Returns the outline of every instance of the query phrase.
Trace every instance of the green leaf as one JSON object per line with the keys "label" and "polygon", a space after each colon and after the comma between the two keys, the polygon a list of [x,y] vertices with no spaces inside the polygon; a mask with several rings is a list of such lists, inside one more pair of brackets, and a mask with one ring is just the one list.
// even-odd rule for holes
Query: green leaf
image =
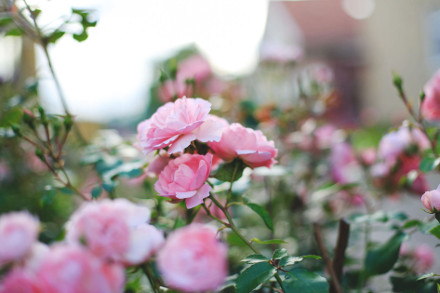
{"label": "green leaf", "polygon": [[246,203],[246,205],[250,208],[262,218],[266,226],[272,231],[273,231],[273,223],[271,218],[269,214],[266,209],[261,206],[254,203]]}
{"label": "green leaf", "polygon": [[102,187],[98,185],[99,186],[95,186],[92,190],[91,192],[92,198],[96,199],[101,195],[102,191]]}
{"label": "green leaf", "polygon": [[19,28],[15,27],[6,32],[5,36],[21,36],[23,35],[23,31]]}
{"label": "green leaf", "polygon": [[307,255],[303,256],[300,256],[304,259],[308,259],[321,260],[322,258],[322,257],[315,255]]}
{"label": "green leaf", "polygon": [[236,285],[237,293],[246,293],[250,292],[261,284],[262,284],[269,280],[274,276],[277,271],[275,267],[266,262],[261,262],[252,265],[243,270],[238,277],[236,281]]}
{"label": "green leaf", "polygon": [[248,256],[242,260],[241,261],[246,263],[251,264],[262,262],[268,262],[269,260],[268,258],[262,255],[258,254],[253,254]]}
{"label": "green leaf", "polygon": [[436,277],[440,276],[440,275],[436,274],[431,272],[432,273],[429,273],[425,274],[421,276],[416,280],[422,280],[427,278]]}
{"label": "green leaf", "polygon": [[426,173],[431,171],[437,167],[439,165],[440,161],[434,157],[424,157],[421,161],[419,167],[422,172]]}
{"label": "green leaf", "polygon": [[234,160],[234,161],[220,165],[217,171],[215,172],[214,177],[215,178],[222,181],[227,182],[234,182],[241,178],[241,177],[246,166],[240,159],[239,159]]}
{"label": "green leaf", "polygon": [[418,226],[417,227],[421,225],[421,221],[420,220],[412,219],[414,220],[410,220],[404,223],[404,226],[403,224],[402,229],[406,229],[414,227]]}
{"label": "green leaf", "polygon": [[440,239],[440,225],[436,225],[438,226],[433,227],[429,232],[433,235],[439,239]]}
{"label": "green leaf", "polygon": [[54,187],[49,185],[45,187],[45,190],[42,197],[40,202],[43,207],[48,205],[52,203],[53,201],[53,199],[56,193],[56,190],[53,188]]}
{"label": "green leaf", "polygon": [[327,280],[323,277],[317,274],[302,268],[296,268],[291,270],[286,274],[286,278],[283,282],[284,291],[287,292],[310,293],[329,293],[329,288]]}
{"label": "green leaf", "polygon": [[368,250],[367,255],[365,261],[365,269],[367,274],[371,276],[378,275],[386,273],[391,270],[398,258],[401,244],[407,237],[407,234],[399,230],[395,235],[390,238],[387,242],[383,244]]}
{"label": "green leaf", "polygon": [[385,212],[383,211],[378,211],[372,214],[358,214],[351,217],[350,218],[351,221],[356,224],[364,223],[381,222],[385,223],[391,220],[402,221],[406,220],[408,217],[405,213],[398,211]]}
{"label": "green leaf", "polygon": [[415,293],[413,292],[422,293],[436,293],[436,284],[426,279],[418,280],[416,276],[406,275],[404,276],[391,276],[390,281],[392,285],[392,292],[409,293]]}
{"label": "green leaf", "polygon": [[255,242],[255,243],[267,245],[272,244],[283,244],[288,243],[280,239],[275,239],[263,241],[258,239],[259,238],[254,238],[250,240],[252,241],[250,242]]}
{"label": "green leaf", "polygon": [[8,24],[12,23],[12,17],[8,15],[6,16],[0,17],[0,27],[3,26],[10,25]]}
{"label": "green leaf", "polygon": [[281,259],[288,256],[287,250],[284,248],[280,248],[282,249],[277,249],[273,252],[272,259]]}
{"label": "green leaf", "polygon": [[18,108],[12,108],[4,114],[0,121],[0,126],[9,126],[14,124],[18,124],[17,125],[21,122],[23,113],[22,109]]}
{"label": "green leaf", "polygon": [[117,184],[114,182],[104,182],[102,185],[103,189],[106,191],[111,193],[115,189]]}
{"label": "green leaf", "polygon": [[56,41],[62,37],[65,33],[66,32],[60,31],[56,31],[52,33],[48,38],[48,42],[51,43],[56,43]]}
{"label": "green leaf", "polygon": [[79,42],[83,42],[84,41],[88,38],[88,35],[85,29],[82,33],[78,34],[73,34],[73,38]]}
{"label": "green leaf", "polygon": [[279,266],[282,267],[293,265],[302,261],[303,261],[303,258],[301,257],[295,257],[287,256],[280,259]]}
{"label": "green leaf", "polygon": [[61,187],[56,189],[60,190],[59,191],[67,195],[72,195],[75,193],[72,191],[73,190],[67,187]]}

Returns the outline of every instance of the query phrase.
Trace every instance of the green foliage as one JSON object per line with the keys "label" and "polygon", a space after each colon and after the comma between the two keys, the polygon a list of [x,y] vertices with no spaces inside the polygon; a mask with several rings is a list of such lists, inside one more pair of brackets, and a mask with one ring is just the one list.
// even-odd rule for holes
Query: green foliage
{"label": "green foliage", "polygon": [[440,162],[440,159],[436,158],[433,156],[425,156],[427,157],[423,157],[420,163],[420,165],[419,167],[422,172],[426,173],[431,171],[435,169],[439,166]]}
{"label": "green foliage", "polygon": [[387,212],[383,211],[378,211],[372,214],[354,214],[349,217],[350,221],[355,224],[370,223],[379,222],[386,223],[392,221],[403,221],[407,219],[408,217],[404,212],[396,211],[391,211]]}
{"label": "green foliage", "polygon": [[91,27],[95,27],[98,21],[94,21],[90,20],[92,19],[90,15],[91,11],[90,10],[78,9],[72,9],[72,14],[77,15],[80,17],[80,23],[82,26],[82,32],[78,34],[73,34],[73,38],[79,42],[85,41],[88,37],[87,29]]}
{"label": "green foliage", "polygon": [[277,271],[276,268],[271,265],[267,262],[259,262],[249,266],[242,271],[238,277],[236,281],[236,287],[237,293],[246,293],[250,292],[256,288],[261,284],[265,283],[273,277]]}
{"label": "green foliage", "polygon": [[213,176],[215,178],[222,181],[227,182],[234,182],[241,178],[241,177],[246,166],[243,162],[242,160],[238,159],[234,160],[234,161],[220,165],[218,169]]}
{"label": "green foliage", "polygon": [[438,225],[434,227],[430,230],[429,231],[430,233],[439,239],[440,239],[440,225]]}
{"label": "green foliage", "polygon": [[253,242],[260,244],[266,245],[277,244],[283,244],[287,243],[286,241],[279,239],[275,239],[267,240],[263,241],[257,238],[253,238],[249,241],[252,243]]}
{"label": "green foliage", "polygon": [[437,293],[437,289],[436,282],[425,279],[421,280],[416,277],[412,276],[391,276],[390,279],[393,288],[393,292],[408,293],[415,293],[413,292],[422,293]]}
{"label": "green foliage", "polygon": [[284,291],[287,292],[315,293],[325,293],[329,292],[329,287],[326,279],[318,274],[314,273],[302,268],[295,268],[286,273],[286,276],[283,282]]}
{"label": "green foliage", "polygon": [[262,218],[266,226],[272,231],[273,231],[273,223],[271,218],[269,214],[266,209],[261,206],[254,203],[250,203],[248,202],[245,204]]}
{"label": "green foliage", "polygon": [[392,269],[398,258],[399,254],[400,247],[403,241],[408,237],[407,234],[401,231],[397,231],[395,235],[390,238],[386,243],[379,245],[369,249],[366,256],[365,263],[365,273],[369,276],[378,275],[386,273]]}
{"label": "green foliage", "polygon": [[249,264],[253,264],[263,262],[269,262],[270,260],[264,256],[259,254],[252,254],[254,255],[250,255],[243,259],[242,262]]}

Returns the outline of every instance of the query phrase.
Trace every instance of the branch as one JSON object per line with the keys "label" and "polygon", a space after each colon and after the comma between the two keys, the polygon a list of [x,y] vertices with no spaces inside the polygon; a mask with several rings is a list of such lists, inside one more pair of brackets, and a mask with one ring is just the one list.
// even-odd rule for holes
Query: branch
{"label": "branch", "polygon": [[[339,220],[339,225],[337,243],[334,251],[333,264],[333,268],[335,272],[335,275],[339,283],[341,282],[344,262],[345,260],[345,251],[347,247],[349,238],[350,226],[348,222],[344,218]],[[331,285],[330,293],[334,293],[336,292],[335,288]]]}
{"label": "branch", "polygon": [[342,293],[338,279],[333,266],[332,261],[329,256],[324,244],[322,237],[321,229],[317,223],[313,223],[314,232],[316,240],[324,260],[325,264],[326,267],[331,277],[330,282],[331,287],[333,287],[336,293]]}

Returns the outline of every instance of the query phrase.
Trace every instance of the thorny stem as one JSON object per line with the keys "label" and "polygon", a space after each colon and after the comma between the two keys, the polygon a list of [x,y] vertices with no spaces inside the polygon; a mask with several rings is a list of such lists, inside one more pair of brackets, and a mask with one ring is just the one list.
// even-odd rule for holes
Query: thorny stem
{"label": "thorny stem", "polygon": [[437,145],[435,140],[429,139],[428,131],[427,130],[425,125],[423,121],[423,117],[421,114],[421,105],[419,108],[418,115],[414,112],[413,108],[409,102],[405,92],[404,93],[403,87],[397,87],[399,95],[403,102],[407,110],[416,123],[416,125],[426,136],[429,140],[431,147],[432,151],[437,158],[439,156],[437,152]]}
{"label": "thorny stem", "polygon": [[204,209],[208,216],[222,224],[226,227],[230,227],[230,225],[219,218],[215,216],[211,213],[209,209],[206,205],[206,202],[203,202],[202,207]]}

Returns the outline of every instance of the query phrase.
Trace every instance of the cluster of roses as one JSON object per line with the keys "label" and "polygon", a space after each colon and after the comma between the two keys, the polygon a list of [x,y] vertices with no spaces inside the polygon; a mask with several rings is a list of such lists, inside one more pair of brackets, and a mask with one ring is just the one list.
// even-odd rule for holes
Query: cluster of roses
{"label": "cluster of roses", "polygon": [[[125,273],[124,268],[145,263],[156,253],[158,267],[166,284],[181,291],[206,290],[214,289],[222,283],[227,274],[226,246],[217,241],[215,230],[199,224],[194,224],[175,231],[169,235],[166,243],[162,232],[148,224],[150,213],[146,207],[134,204],[124,199],[118,199],[87,203],[74,213],[66,226],[66,237],[64,242],[55,244],[50,247],[37,241],[39,221],[26,212],[17,212],[4,215],[0,219],[0,266],[10,269],[0,283],[0,293],[23,292],[35,293],[52,292],[123,292],[125,281]],[[216,265],[213,271],[200,270],[209,264]]]}
{"label": "cluster of roses", "polygon": [[[0,292],[122,292],[125,284],[124,268],[146,263],[154,254],[162,280],[166,286],[186,292],[215,290],[222,284],[227,275],[227,247],[218,241],[215,229],[201,224],[192,224],[172,232],[164,239],[163,232],[149,224],[150,212],[147,208],[122,199],[111,200],[104,199],[99,201],[86,203],[72,215],[66,226],[66,236],[63,242],[47,246],[37,241],[39,226],[38,220],[25,212],[6,214],[0,218],[0,264],[7,272],[0,282]],[[246,128],[238,124],[229,125],[225,120],[209,114],[211,105],[203,99],[184,98],[164,105],[149,119],[138,125],[138,136],[140,144],[145,153],[165,148],[166,154],[161,153],[153,164],[160,173],[155,188],[161,196],[169,197],[173,202],[185,200],[188,209],[201,204],[211,191],[211,187],[207,182],[214,162],[240,160],[249,167],[272,166],[277,152],[272,141],[268,141],[261,132]],[[198,149],[195,144],[205,146]]]}
{"label": "cluster of roses", "polygon": [[[72,215],[70,222],[66,226],[67,236],[65,242],[55,244],[50,247],[37,241],[39,226],[39,221],[26,212],[17,212],[4,215],[0,219],[0,265],[10,267],[9,271],[4,277],[0,285],[0,292],[117,292],[121,292],[124,287],[124,273],[123,264],[143,261],[152,253],[163,240],[162,234],[146,223],[149,216],[148,210],[137,206],[125,200],[112,201],[103,201],[99,203],[88,203]],[[151,245],[144,247],[140,250],[133,241],[145,228],[154,233],[151,237]]]}
{"label": "cluster of roses", "polygon": [[419,168],[421,160],[421,153],[430,147],[430,143],[427,137],[420,129],[404,124],[398,130],[390,132],[383,137],[379,144],[377,156],[379,161],[371,168],[372,175],[377,179],[377,184],[381,187],[391,192],[396,191],[397,187],[403,184],[402,178],[408,177],[412,177],[409,183],[403,186],[417,194],[425,192],[428,188],[426,180]]}
{"label": "cluster of roses", "polygon": [[155,171],[160,175],[154,187],[160,196],[168,197],[175,202],[185,200],[187,208],[192,208],[202,203],[205,198],[209,196],[212,187],[206,182],[211,172],[221,161],[228,162],[239,159],[247,166],[252,168],[261,167],[270,167],[274,164],[277,153],[273,141],[268,141],[261,131],[246,128],[237,123],[229,124],[226,120],[210,114],[211,104],[203,99],[196,99],[184,97],[173,103],[170,102],[159,108],[151,118],[142,122],[138,126],[138,135],[139,145],[146,155],[155,150],[167,149],[167,154],[159,153],[157,159],[160,163],[152,162],[157,166]]}

